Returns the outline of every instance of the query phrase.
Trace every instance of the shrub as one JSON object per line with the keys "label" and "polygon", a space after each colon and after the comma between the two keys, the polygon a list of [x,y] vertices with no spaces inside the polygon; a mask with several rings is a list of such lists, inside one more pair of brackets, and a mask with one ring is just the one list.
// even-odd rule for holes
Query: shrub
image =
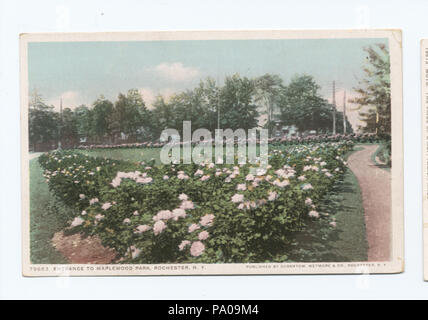
{"label": "shrub", "polygon": [[270,155],[268,168],[248,164],[240,165],[205,163],[201,165],[158,165],[94,158],[73,152],[55,152],[41,156],[39,160],[51,190],[67,204],[76,208],[76,215],[70,219],[72,229],[89,234],[97,234],[105,245],[115,249],[122,262],[145,263],[204,262],[249,262],[280,261],[286,259],[283,248],[292,240],[293,235],[303,229],[308,222],[330,218],[317,211],[318,204],[335,182],[343,175],[346,165],[342,156],[353,148],[353,142],[349,140],[340,142],[326,142],[290,147],[287,151],[273,150]]}

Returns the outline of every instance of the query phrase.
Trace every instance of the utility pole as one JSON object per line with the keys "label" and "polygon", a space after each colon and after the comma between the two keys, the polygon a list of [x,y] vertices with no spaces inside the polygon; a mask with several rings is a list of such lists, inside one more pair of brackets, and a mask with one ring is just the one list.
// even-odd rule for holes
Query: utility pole
{"label": "utility pole", "polygon": [[[220,129],[220,102],[219,104],[220,96],[220,88],[218,88],[217,97],[217,129]],[[218,81],[218,85],[219,87],[219,83]]]}
{"label": "utility pole", "polygon": [[333,135],[337,134],[336,133],[336,104],[335,81],[333,81],[333,86],[332,91],[333,97],[332,95],[333,112]]}
{"label": "utility pole", "polygon": [[346,125],[346,89],[344,92],[343,110],[343,120],[344,134],[346,134],[346,128],[347,130]]}

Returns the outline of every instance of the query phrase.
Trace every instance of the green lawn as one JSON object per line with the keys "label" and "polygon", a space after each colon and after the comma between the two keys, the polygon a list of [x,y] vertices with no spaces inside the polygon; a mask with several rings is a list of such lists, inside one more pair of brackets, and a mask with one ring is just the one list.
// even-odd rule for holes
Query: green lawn
{"label": "green lawn", "polygon": [[30,256],[32,263],[37,264],[48,264],[67,263],[66,259],[51,245],[51,240],[55,232],[59,231],[64,228],[66,222],[62,213],[66,210],[70,210],[65,207],[54,198],[50,192],[42,174],[42,170],[37,159],[30,160],[30,237],[31,241]]}
{"label": "green lawn", "polygon": [[[307,230],[296,237],[297,240],[290,249],[292,253],[288,256],[291,260],[299,262],[346,262],[367,261],[368,257],[368,247],[364,215],[364,211],[361,192],[357,179],[349,168],[345,174],[343,180],[337,183],[325,199],[319,209],[320,212],[329,214],[329,218],[335,218],[337,226],[332,233],[329,225],[325,224],[320,228],[318,223],[316,224],[308,225]],[[356,146],[353,152],[362,148]],[[352,152],[347,155],[348,157]]]}
{"label": "green lawn", "polygon": [[[347,170],[342,181],[336,184],[332,192],[328,195],[319,211],[329,213],[331,218],[336,218],[337,228],[332,232],[327,223],[320,228],[318,223],[308,227],[307,232],[300,234],[292,247],[286,250],[290,250],[289,259],[293,261],[315,262],[342,261],[367,261],[367,246],[363,207],[360,189],[356,178],[351,171]],[[64,206],[51,195],[45,182],[37,159],[32,159],[30,163],[30,198],[31,220],[31,259],[33,263],[65,263],[65,258],[53,248],[50,241],[54,233],[64,228],[66,223],[63,213],[70,210]],[[105,149],[78,151],[89,155],[129,161],[147,161],[153,158],[159,163],[159,148],[144,149],[136,148],[125,149]]]}
{"label": "green lawn", "polygon": [[83,150],[79,150],[81,153],[96,157],[110,158],[110,159],[130,161],[135,162],[148,161],[155,158],[156,163],[160,165],[160,152],[161,148],[122,148],[120,149],[101,149]]}

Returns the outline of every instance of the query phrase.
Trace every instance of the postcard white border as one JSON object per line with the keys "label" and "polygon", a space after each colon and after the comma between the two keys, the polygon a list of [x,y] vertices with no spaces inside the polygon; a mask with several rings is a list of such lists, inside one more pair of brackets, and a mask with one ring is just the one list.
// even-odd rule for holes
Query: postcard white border
{"label": "postcard white border", "polygon": [[[21,142],[22,238],[22,271],[24,276],[84,276],[165,275],[221,275],[244,274],[330,274],[397,273],[404,271],[403,188],[403,142],[402,101],[402,39],[401,30],[371,30],[264,30],[228,31],[196,31],[100,33],[47,33],[21,34],[20,38]],[[283,39],[333,39],[335,38],[388,38],[389,42],[391,65],[392,161],[391,177],[392,217],[391,261],[372,262],[302,263],[262,263],[240,264],[184,264],[118,265],[68,264],[64,265],[30,264],[29,173],[28,130],[28,65],[27,56],[28,42],[95,41],[201,40]]]}

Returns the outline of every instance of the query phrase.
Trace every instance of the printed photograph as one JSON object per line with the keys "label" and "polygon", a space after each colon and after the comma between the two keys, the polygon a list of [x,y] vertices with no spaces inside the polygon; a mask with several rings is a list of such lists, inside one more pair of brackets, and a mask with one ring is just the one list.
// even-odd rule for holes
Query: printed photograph
{"label": "printed photograph", "polygon": [[[175,274],[172,268],[156,269],[151,266],[183,266],[176,271],[189,274],[212,273],[332,273],[367,272],[357,268],[367,262],[371,272],[402,272],[402,229],[401,59],[395,31],[351,32],[295,32],[228,32],[104,34],[88,36],[83,34],[25,35],[21,36],[23,200],[23,239],[24,270],[28,274],[51,275],[54,265],[117,265],[118,274]],[[326,264],[327,269],[317,269],[316,264]],[[80,274],[91,274],[89,267]]]}

